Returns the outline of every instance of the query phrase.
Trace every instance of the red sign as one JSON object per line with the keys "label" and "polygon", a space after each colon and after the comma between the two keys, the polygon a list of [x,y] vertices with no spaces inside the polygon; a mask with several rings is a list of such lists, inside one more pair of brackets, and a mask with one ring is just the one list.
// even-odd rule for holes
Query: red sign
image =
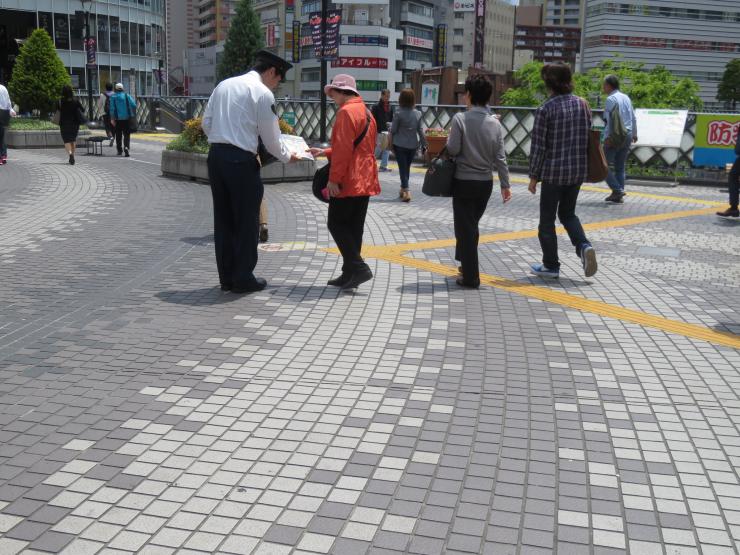
{"label": "red sign", "polygon": [[266,42],[266,46],[270,47],[274,47],[276,43],[275,36],[275,24],[267,24]]}
{"label": "red sign", "polygon": [[341,56],[336,60],[332,61],[331,66],[335,68],[339,67],[348,68],[388,69],[388,60],[384,58],[364,57],[347,57]]}
{"label": "red sign", "polygon": [[737,143],[740,132],[740,122],[730,122],[721,120],[723,121],[712,121],[709,125],[707,140],[707,144],[710,145],[731,146]]}

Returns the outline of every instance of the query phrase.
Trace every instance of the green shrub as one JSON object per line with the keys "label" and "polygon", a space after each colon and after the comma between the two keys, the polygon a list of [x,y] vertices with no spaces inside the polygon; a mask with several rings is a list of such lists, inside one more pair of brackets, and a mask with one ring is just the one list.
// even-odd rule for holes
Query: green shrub
{"label": "green shrub", "polygon": [[62,86],[71,84],[71,79],[56,51],[50,36],[44,29],[36,29],[23,44],[15,62],[9,86],[10,96],[19,106],[21,112],[31,112],[37,109],[43,120],[53,111],[60,97]]}
{"label": "green shrub", "polygon": [[209,150],[209,146],[208,143],[201,143],[191,144],[182,133],[166,145],[166,150],[195,153],[207,154]]}
{"label": "green shrub", "polygon": [[59,126],[50,121],[33,118],[11,118],[9,128],[12,130],[26,131],[47,130],[59,130]]}

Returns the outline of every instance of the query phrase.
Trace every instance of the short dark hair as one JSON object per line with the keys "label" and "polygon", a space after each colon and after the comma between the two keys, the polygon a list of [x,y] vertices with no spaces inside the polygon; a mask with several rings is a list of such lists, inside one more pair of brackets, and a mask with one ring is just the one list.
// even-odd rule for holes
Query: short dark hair
{"label": "short dark hair", "polygon": [[556,63],[546,64],[541,71],[541,76],[544,81],[547,88],[557,94],[569,94],[573,92],[574,87],[572,77],[572,71],[569,65],[558,62]]}
{"label": "short dark hair", "polygon": [[480,74],[476,74],[468,77],[465,82],[464,87],[465,92],[469,93],[471,102],[474,106],[487,106],[493,92],[493,86],[489,79],[484,75]]}
{"label": "short dark hair", "polygon": [[399,95],[399,106],[406,108],[414,108],[415,104],[415,93],[413,89],[409,88],[404,88],[406,89],[402,89]]}
{"label": "short dark hair", "polygon": [[286,76],[286,72],[283,67],[281,67],[274,63],[267,60],[257,58],[252,69],[253,70],[260,74],[263,74],[271,68],[275,68],[277,72],[281,77],[284,80]]}
{"label": "short dark hair", "polygon": [[69,85],[64,85],[61,90],[61,96],[62,100],[73,100],[74,98],[73,90],[71,86]]}
{"label": "short dark hair", "polygon": [[619,76],[613,74],[609,74],[604,78],[604,82],[609,85],[612,89],[617,90],[619,90],[620,86]]}
{"label": "short dark hair", "polygon": [[107,82],[105,85],[106,92],[107,91],[112,91],[113,89],[113,85],[111,82]]}

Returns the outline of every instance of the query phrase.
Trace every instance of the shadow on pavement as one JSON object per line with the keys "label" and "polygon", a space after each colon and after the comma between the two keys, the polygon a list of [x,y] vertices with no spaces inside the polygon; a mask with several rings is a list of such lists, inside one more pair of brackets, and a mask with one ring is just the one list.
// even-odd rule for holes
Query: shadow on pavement
{"label": "shadow on pavement", "polygon": [[212,233],[201,237],[186,237],[179,239],[183,242],[193,245],[199,245],[203,246],[211,244],[214,242],[214,236]]}
{"label": "shadow on pavement", "polygon": [[172,290],[159,292],[155,296],[164,302],[174,304],[194,306],[202,306],[227,304],[238,300],[248,295],[237,294],[221,291],[217,285],[213,287],[203,288],[191,290]]}

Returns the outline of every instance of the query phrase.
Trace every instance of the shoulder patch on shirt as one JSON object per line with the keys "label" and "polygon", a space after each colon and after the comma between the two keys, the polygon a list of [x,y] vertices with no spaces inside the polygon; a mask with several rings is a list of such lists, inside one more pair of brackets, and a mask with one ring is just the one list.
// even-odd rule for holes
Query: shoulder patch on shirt
{"label": "shoulder patch on shirt", "polygon": [[272,112],[277,116],[278,115],[276,109],[275,105],[273,104],[272,103],[271,108]]}

